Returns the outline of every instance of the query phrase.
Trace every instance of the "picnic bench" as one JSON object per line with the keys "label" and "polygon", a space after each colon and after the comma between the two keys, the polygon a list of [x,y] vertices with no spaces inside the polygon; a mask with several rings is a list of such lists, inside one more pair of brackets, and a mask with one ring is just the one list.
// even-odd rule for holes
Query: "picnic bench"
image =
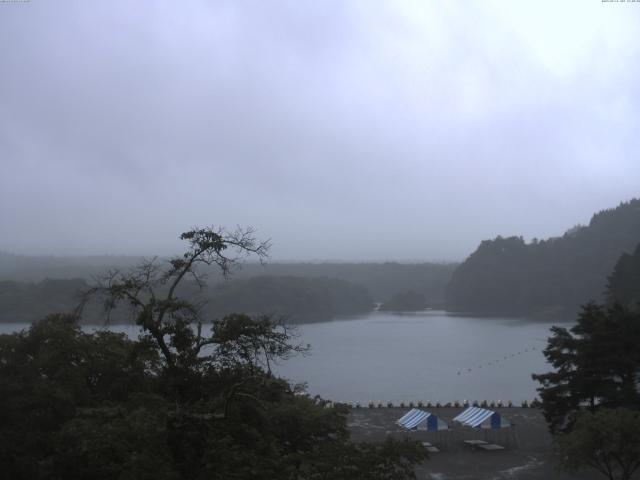
{"label": "picnic bench", "polygon": [[440,451],[437,447],[433,446],[430,442],[422,442],[423,447],[430,453],[439,453]]}
{"label": "picnic bench", "polygon": [[491,444],[483,440],[477,440],[465,440],[464,443],[469,446],[473,449],[481,449],[485,451],[489,451],[504,450],[505,447],[495,444]]}
{"label": "picnic bench", "polygon": [[483,450],[488,451],[504,450],[506,448],[505,447],[500,445],[494,444],[482,444],[477,446],[477,448],[479,448]]}
{"label": "picnic bench", "polygon": [[474,439],[472,440],[464,440],[464,443],[469,446],[473,448],[475,448],[481,445],[486,445],[489,443],[483,440],[478,440]]}

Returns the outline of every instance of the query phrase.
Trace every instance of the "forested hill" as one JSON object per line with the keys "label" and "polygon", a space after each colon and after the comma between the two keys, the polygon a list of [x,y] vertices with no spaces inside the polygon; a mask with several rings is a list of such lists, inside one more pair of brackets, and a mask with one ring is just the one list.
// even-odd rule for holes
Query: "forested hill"
{"label": "forested hill", "polygon": [[364,287],[344,280],[328,278],[310,278],[286,276],[259,276],[246,279],[222,282],[206,290],[207,302],[205,309],[210,315],[218,318],[231,313],[240,312],[257,315],[261,314],[284,315],[292,321],[308,321],[314,319],[326,320],[338,315],[352,315],[366,313],[373,309],[373,301]]}
{"label": "forested hill", "polygon": [[620,204],[617,208],[600,211],[593,216],[588,226],[573,227],[561,237],[527,243],[520,237],[498,238],[483,241],[476,250],[454,271],[446,293],[448,309],[479,313],[528,315],[535,316],[548,315],[572,317],[579,306],[590,300],[602,301],[608,278],[621,255],[633,252],[640,241],[640,198]]}
{"label": "forested hill", "polygon": [[[195,283],[186,282],[179,290],[180,295],[203,307],[201,313],[205,320],[220,318],[229,313],[268,314],[285,317],[292,322],[322,320],[327,320],[333,317],[366,313],[373,309],[373,301],[365,287],[343,280],[328,278],[311,278],[280,276],[260,276],[241,280],[232,280],[208,286],[200,291]],[[28,283],[8,281],[0,281],[0,322],[30,322],[41,319],[52,312],[69,313],[75,310],[80,301],[80,294],[91,286],[83,279],[47,279],[37,283]],[[101,324],[107,320],[100,301],[94,301],[86,305],[82,322]],[[127,323],[132,319],[125,308],[111,312],[110,323]],[[160,287],[161,294],[167,292]]]}
{"label": "forested hill", "polygon": [[330,263],[268,263],[264,266],[253,264],[246,265],[239,271],[234,273],[233,278],[240,279],[264,275],[305,277],[310,278],[327,277],[345,280],[365,287],[375,302],[383,302],[395,295],[411,290],[419,293],[425,296],[428,305],[440,305],[444,303],[446,287],[457,264],[449,263],[399,263],[395,262],[375,263]]}
{"label": "forested hill", "polygon": [[[365,287],[375,302],[382,302],[397,294],[411,290],[424,295],[429,305],[440,305],[444,302],[446,286],[457,264],[431,263],[427,262],[410,264],[393,262],[375,263],[343,263],[333,262],[313,263],[309,262],[289,263],[276,263],[270,262],[265,265],[257,263],[245,263],[240,270],[233,272],[232,278],[239,280],[265,275],[282,277],[329,278],[345,280]],[[109,256],[71,257],[36,257],[12,255],[0,251],[0,281],[5,280],[21,282],[40,282],[46,279],[67,279],[82,278],[90,281],[94,276],[103,274],[110,269],[117,269],[125,271],[141,262],[143,257]],[[217,271],[211,270],[208,280],[211,285],[223,280]]]}
{"label": "forested hill", "polygon": [[6,252],[0,251],[0,281],[35,282],[40,282],[46,279],[72,279],[83,278],[89,280],[98,275],[104,274],[110,269],[127,269],[133,267],[143,261],[145,257],[137,256],[98,255],[94,256],[39,256],[17,255]]}

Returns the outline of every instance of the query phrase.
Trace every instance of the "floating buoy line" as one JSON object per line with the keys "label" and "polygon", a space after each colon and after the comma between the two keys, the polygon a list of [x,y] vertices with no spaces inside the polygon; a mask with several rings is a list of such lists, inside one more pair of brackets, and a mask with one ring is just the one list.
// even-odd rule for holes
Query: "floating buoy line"
{"label": "floating buoy line", "polygon": [[457,371],[457,375],[461,375],[465,374],[470,373],[475,369],[480,369],[488,367],[496,366],[499,364],[521,355],[532,352],[537,351],[536,347],[529,347],[514,353],[503,355],[501,358],[484,363],[479,364],[475,367],[468,367]]}

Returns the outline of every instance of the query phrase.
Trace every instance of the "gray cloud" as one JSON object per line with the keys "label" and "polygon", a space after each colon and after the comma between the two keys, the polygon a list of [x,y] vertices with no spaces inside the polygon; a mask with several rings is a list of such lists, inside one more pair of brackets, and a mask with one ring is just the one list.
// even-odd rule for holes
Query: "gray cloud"
{"label": "gray cloud", "polygon": [[556,235],[597,211],[639,194],[640,175],[637,137],[639,48],[635,39],[640,6],[589,2],[481,2],[236,2],[98,2],[33,0],[27,4],[0,4],[0,224],[0,249],[23,253],[169,253],[180,249],[176,234],[196,224],[252,225],[273,241],[274,259],[462,259],[482,238],[522,233],[526,238]]}

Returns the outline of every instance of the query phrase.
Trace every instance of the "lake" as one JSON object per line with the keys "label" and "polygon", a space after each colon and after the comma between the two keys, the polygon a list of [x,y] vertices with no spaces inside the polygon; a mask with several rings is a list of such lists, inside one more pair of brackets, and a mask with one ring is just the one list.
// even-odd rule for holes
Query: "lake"
{"label": "lake", "polygon": [[277,373],[295,382],[307,381],[309,392],[334,400],[366,403],[370,401],[427,401],[498,400],[519,402],[536,398],[536,384],[531,378],[531,373],[540,373],[550,370],[542,353],[552,323],[529,322],[519,319],[463,317],[440,311],[427,311],[408,314],[374,312],[360,318],[302,325],[298,327],[301,342],[311,343],[311,355],[305,358],[297,358],[278,366]]}
{"label": "lake", "polygon": [[[516,403],[536,397],[536,384],[531,378],[531,373],[540,373],[550,370],[542,353],[552,323],[526,321],[519,319],[458,316],[441,311],[426,311],[411,313],[373,312],[367,315],[297,326],[300,343],[311,344],[311,354],[284,362],[275,368],[276,373],[296,383],[306,381],[309,393],[337,401],[366,403],[370,401],[417,402],[492,400],[512,401]],[[21,330],[26,324],[0,324],[0,333]],[[114,326],[110,328],[136,337],[136,327]]]}

